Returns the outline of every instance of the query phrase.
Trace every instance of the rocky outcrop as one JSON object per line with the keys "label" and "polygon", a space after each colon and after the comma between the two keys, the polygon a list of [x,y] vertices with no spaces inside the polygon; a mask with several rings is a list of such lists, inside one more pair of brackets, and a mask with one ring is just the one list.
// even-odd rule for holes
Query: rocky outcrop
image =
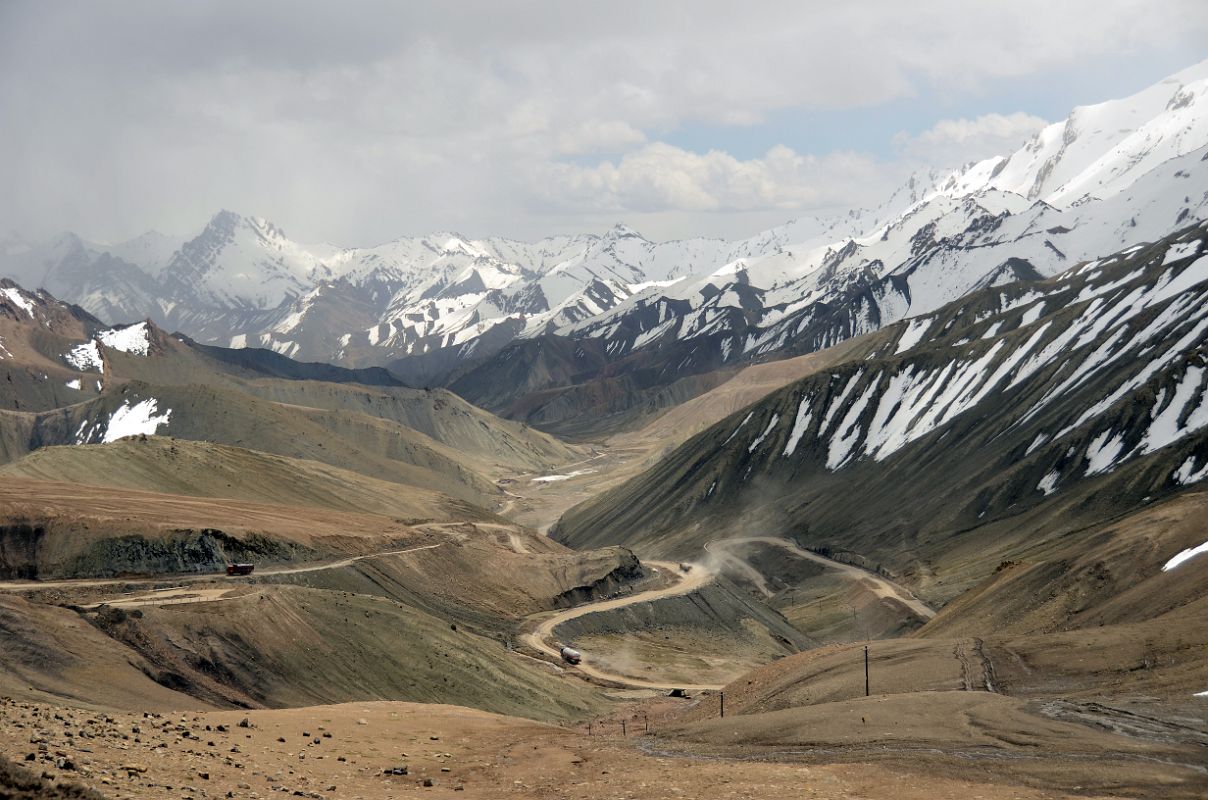
{"label": "rocky outcrop", "polygon": [[555,596],[552,602],[553,608],[568,608],[581,604],[595,601],[618,592],[630,590],[633,583],[645,577],[645,570],[633,552],[625,548],[614,548],[618,553],[618,562],[616,567],[602,576],[583,585],[575,586]]}
{"label": "rocky outcrop", "polygon": [[152,539],[139,533],[96,539],[62,558],[55,555],[63,549],[64,542],[59,541],[42,525],[15,523],[0,526],[0,579],[43,579],[103,578],[132,575],[221,572],[228,563],[239,561],[264,562],[284,562],[313,557],[314,551],[304,546],[253,534],[239,539],[216,529],[180,529]]}

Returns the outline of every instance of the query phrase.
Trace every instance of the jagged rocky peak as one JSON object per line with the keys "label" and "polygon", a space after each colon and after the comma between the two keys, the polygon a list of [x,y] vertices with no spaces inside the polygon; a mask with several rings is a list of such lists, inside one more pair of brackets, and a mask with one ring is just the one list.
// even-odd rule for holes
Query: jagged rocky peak
{"label": "jagged rocky peak", "polygon": [[251,217],[247,219],[254,227],[258,231],[264,234],[267,238],[276,239],[287,239],[285,231],[270,221],[259,217]]}
{"label": "jagged rocky peak", "polygon": [[622,222],[617,222],[605,233],[604,238],[614,240],[628,238],[640,239],[644,240],[644,237],[636,230]]}
{"label": "jagged rocky peak", "polygon": [[230,237],[238,226],[243,222],[243,217],[235,212],[223,209],[216,213],[209,221],[201,236],[209,235],[223,237]]}

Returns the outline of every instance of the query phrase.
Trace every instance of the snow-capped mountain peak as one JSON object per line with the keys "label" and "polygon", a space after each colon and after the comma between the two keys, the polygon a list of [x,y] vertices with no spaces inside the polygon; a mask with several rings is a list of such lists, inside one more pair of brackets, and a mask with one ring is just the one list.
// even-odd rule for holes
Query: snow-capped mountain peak
{"label": "snow-capped mountain peak", "polygon": [[289,240],[280,228],[261,218],[242,216],[224,209],[212,218],[201,234],[182,245],[165,267],[162,278],[172,301],[199,301],[206,306],[266,309],[278,306],[287,299],[300,296],[316,283],[331,277],[331,270],[323,264],[320,253]]}
{"label": "snow-capped mountain peak", "polygon": [[1159,163],[1195,150],[1208,142],[1208,111],[1204,107],[1204,95],[1208,93],[1208,59],[1128,97],[1075,108],[1066,119],[1047,126],[1013,154],[985,159],[953,174],[936,191],[958,197],[991,188],[1010,192],[1065,208],[1089,193],[1100,199],[1122,190]]}
{"label": "snow-capped mountain peak", "polygon": [[1207,60],[1126,98],[1076,108],[1066,119],[1046,127],[1015,152],[978,161],[953,172],[925,171],[913,175],[881,204],[828,217],[803,217],[736,242],[703,237],[655,243],[622,222],[599,235],[554,236],[534,242],[444,232],[355,248],[297,243],[270,221],[221,210],[196,237],[177,240],[152,234],[113,246],[94,245],[69,234],[40,245],[13,244],[0,250],[0,273],[76,302],[111,324],[148,318],[205,342],[266,347],[299,358],[379,365],[418,355],[451,369],[466,358],[482,359],[519,338],[553,335],[596,340],[609,359],[672,342],[687,353],[663,371],[668,375],[787,350],[806,352],[935,308],[979,287],[1054,275],[1076,262],[1164,236],[1208,213],[1208,65]]}

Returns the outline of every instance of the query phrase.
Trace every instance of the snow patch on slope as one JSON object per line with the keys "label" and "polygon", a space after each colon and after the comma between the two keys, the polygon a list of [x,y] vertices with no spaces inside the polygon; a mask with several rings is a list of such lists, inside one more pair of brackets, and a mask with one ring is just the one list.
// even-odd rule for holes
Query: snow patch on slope
{"label": "snow patch on slope", "polygon": [[582,470],[577,470],[564,474],[555,474],[533,478],[531,482],[547,483],[558,482],[571,479],[580,475],[594,473],[595,469],[586,469]]}
{"label": "snow patch on slope", "polygon": [[929,317],[919,319],[911,320],[907,329],[901,336],[894,354],[899,354],[911,349],[919,343],[923,336],[930,326],[932,321]]}
{"label": "snow patch on slope", "polygon": [[1181,464],[1172,477],[1177,482],[1182,485],[1189,485],[1208,478],[1208,459],[1197,471],[1194,466],[1194,459],[1190,457]]}
{"label": "snow patch on slope", "polygon": [[723,445],[729,443],[750,420],[753,416],[754,412],[750,412],[744,418],[730,436],[723,443]]}
{"label": "snow patch on slope", "polygon": [[33,305],[23,294],[19,289],[10,287],[0,288],[0,294],[7,298],[13,304],[24,311],[31,317],[33,317]]}
{"label": "snow patch on slope", "polygon": [[147,355],[149,347],[149,329],[145,321],[127,327],[110,329],[99,333],[98,337],[103,344],[112,349],[142,356]]}
{"label": "snow patch on slope", "polygon": [[132,404],[128,401],[112,413],[107,422],[99,420],[92,426],[86,421],[82,423],[76,435],[76,444],[109,443],[128,436],[141,435],[154,435],[160,426],[168,424],[172,413],[171,409],[165,409],[162,414],[158,414],[158,401],[152,397]]}
{"label": "snow patch on slope", "polygon": [[[1203,553],[1208,553],[1208,541],[1196,547],[1185,549],[1167,561],[1162,568],[1163,573],[1169,571],[1177,567],[1183,563]],[[1208,695],[1206,691],[1205,695]]]}
{"label": "snow patch on slope", "polygon": [[779,421],[779,415],[774,413],[764,431],[752,442],[748,448],[748,452],[753,453],[766,439]]}
{"label": "snow patch on slope", "polygon": [[784,457],[791,456],[795,451],[811,420],[810,412],[813,396],[807,395],[800,402],[791,432],[783,452]]}
{"label": "snow patch on slope", "polygon": [[94,339],[86,343],[76,346],[64,356],[65,362],[79,371],[92,371],[103,372],[103,359],[98,344]]}
{"label": "snow patch on slope", "polygon": [[124,437],[141,434],[153,435],[161,425],[168,425],[171,415],[171,409],[165,409],[162,414],[157,415],[158,403],[153,397],[133,405],[125,404],[112,415],[102,441],[106,443],[115,441]]}

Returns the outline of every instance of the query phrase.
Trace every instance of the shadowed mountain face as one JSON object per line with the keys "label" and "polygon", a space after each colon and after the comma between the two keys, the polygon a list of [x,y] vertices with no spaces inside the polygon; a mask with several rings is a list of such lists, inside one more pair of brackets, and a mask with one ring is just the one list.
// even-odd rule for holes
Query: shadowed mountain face
{"label": "shadowed mountain face", "polygon": [[567,512],[552,535],[577,547],[621,542],[651,553],[691,554],[712,539],[745,534],[789,537],[809,547],[848,552],[905,578],[933,599],[946,600],[992,572],[999,563],[1045,547],[1057,536],[1097,524],[1193,486],[1208,476],[1208,376],[1204,350],[1208,335],[1208,227],[1198,224],[1155,243],[1084,264],[1049,280],[985,288],[957,302],[877,334],[870,355],[833,366],[776,391],[690,440],[646,473]]}

